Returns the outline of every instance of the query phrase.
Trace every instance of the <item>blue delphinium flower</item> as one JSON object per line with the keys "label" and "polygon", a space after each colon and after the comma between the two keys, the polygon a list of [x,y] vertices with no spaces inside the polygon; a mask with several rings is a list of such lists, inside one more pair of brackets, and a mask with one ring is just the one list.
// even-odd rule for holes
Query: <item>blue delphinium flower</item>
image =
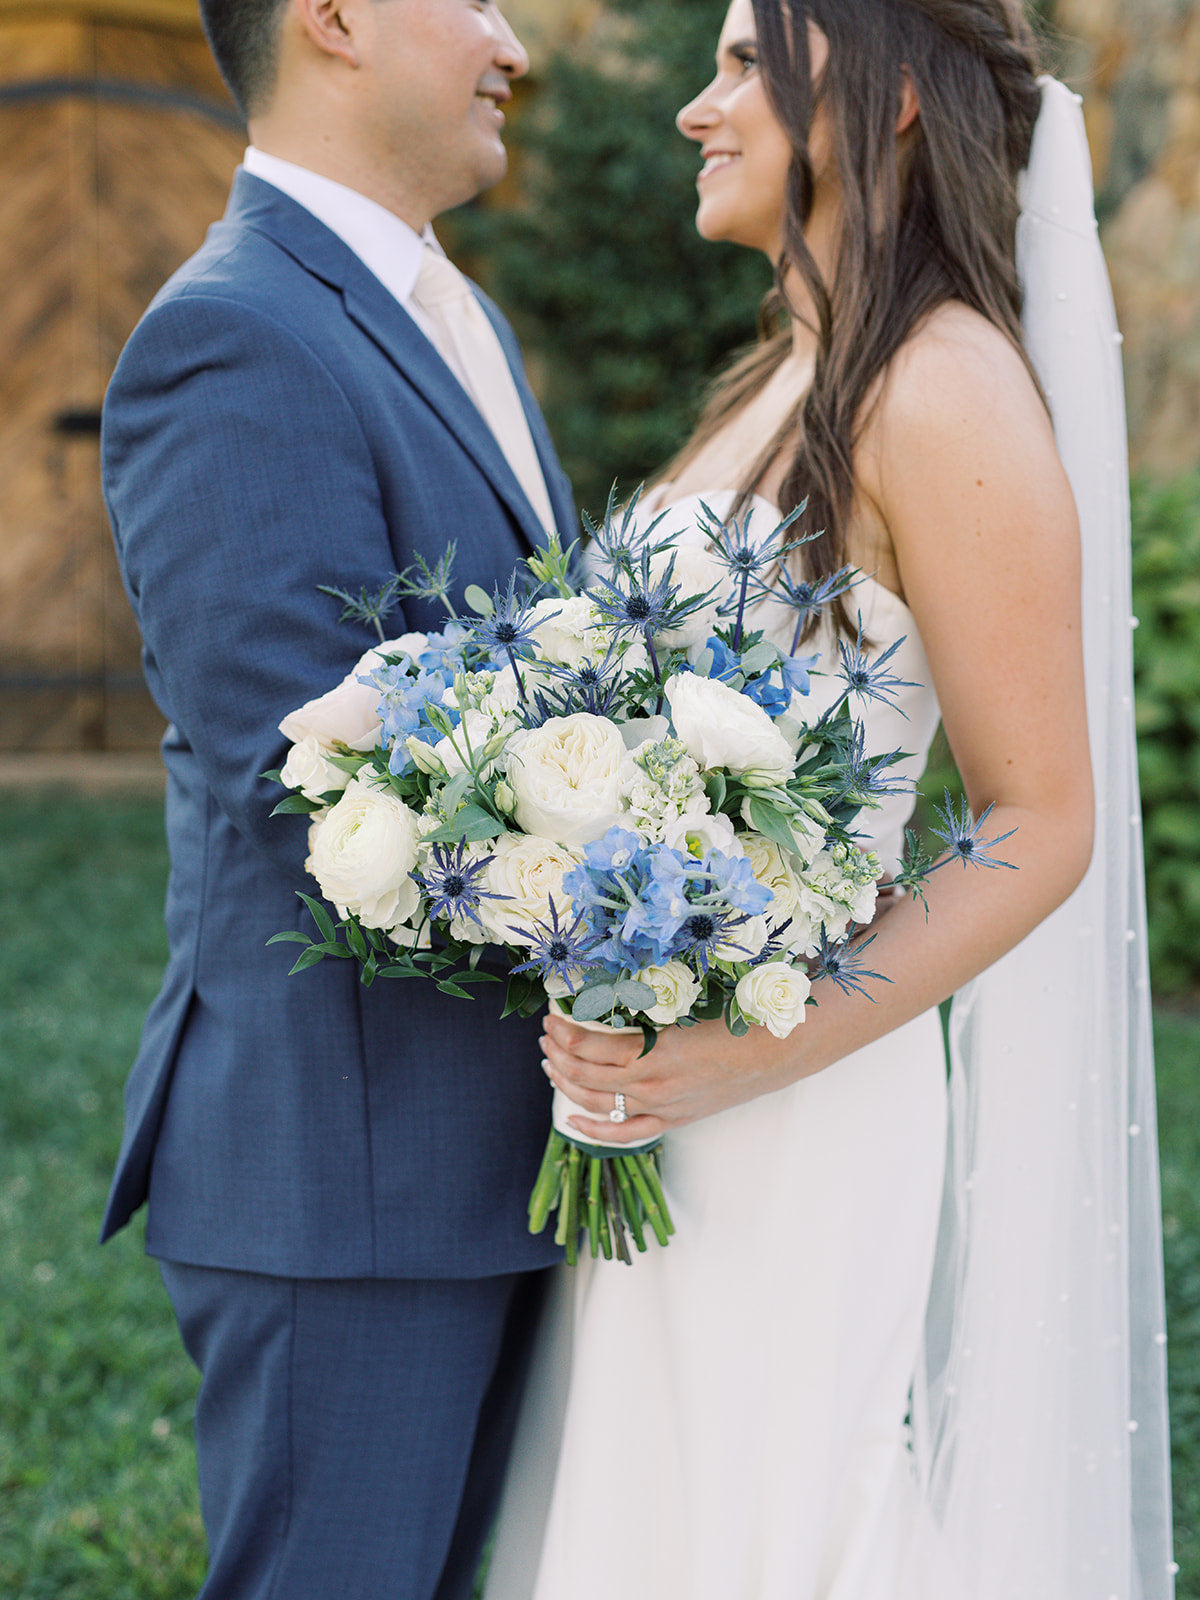
{"label": "blue delphinium flower", "polygon": [[449,682],[445,670],[431,671],[421,668],[413,676],[406,657],[404,662],[384,663],[374,668],[360,680],[377,688],[381,696],[377,710],[382,725],[381,740],[389,749],[389,770],[396,775],[403,775],[412,770],[413,763],[405,742],[413,735],[427,743],[437,743],[443,733],[430,724],[427,706],[432,703],[440,707],[443,715],[456,727],[461,718],[457,708],[441,704]]}
{"label": "blue delphinium flower", "polygon": [[468,846],[460,842],[454,845],[436,844],[432,847],[432,863],[424,873],[414,872],[413,876],[430,903],[428,913],[431,919],[467,918],[486,931],[478,909],[484,899],[502,900],[510,898],[482,887],[478,880],[492,858],[487,855],[473,861],[467,858]]}

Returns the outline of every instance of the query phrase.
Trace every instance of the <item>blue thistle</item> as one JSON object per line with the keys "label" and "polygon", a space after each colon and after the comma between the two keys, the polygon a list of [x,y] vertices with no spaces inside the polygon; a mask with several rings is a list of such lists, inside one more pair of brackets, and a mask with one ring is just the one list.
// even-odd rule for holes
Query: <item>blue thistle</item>
{"label": "blue thistle", "polygon": [[944,826],[933,826],[931,831],[947,845],[949,853],[938,866],[951,859],[958,859],[965,865],[970,865],[1017,870],[1013,863],[993,858],[987,853],[1016,833],[1016,827],[991,840],[983,841],[978,836],[993,808],[992,803],[986,807],[977,822],[973,823],[966,797],[961,797],[957,812],[949,791],[944,791],[944,806],[937,808],[937,815]]}
{"label": "blue thistle", "polygon": [[474,629],[477,642],[495,658],[505,657],[514,671],[521,700],[525,698],[524,682],[518,664],[518,658],[532,653],[536,642],[536,627],[547,618],[534,619],[531,597],[517,593],[515,572],[509,579],[507,587],[503,592],[497,585],[493,593],[491,614],[479,620]]}
{"label": "blue thistle", "polygon": [[816,953],[810,968],[814,980],[829,979],[845,994],[858,993],[875,1003],[865,986],[864,980],[891,982],[886,976],[866,968],[863,962],[863,952],[874,940],[874,934],[848,944],[831,944],[822,927]]}
{"label": "blue thistle", "polygon": [[413,876],[430,903],[428,914],[431,919],[466,917],[486,932],[478,909],[483,899],[503,900],[509,898],[481,887],[478,880],[492,858],[488,856],[473,861],[466,859],[467,846],[460,842],[455,845],[436,844],[432,848],[432,866],[424,873],[414,872]]}
{"label": "blue thistle", "polygon": [[582,971],[595,970],[599,964],[590,957],[597,939],[588,929],[586,911],[579,911],[568,926],[561,924],[555,900],[551,897],[549,901],[549,918],[536,924],[532,930],[513,927],[511,931],[530,944],[531,959],[509,969],[514,975],[536,969],[543,981],[552,976],[559,977],[572,995],[576,992],[576,977]]}
{"label": "blue thistle", "polygon": [[852,693],[862,700],[874,699],[885,704],[894,704],[898,690],[919,686],[906,680],[902,680],[887,670],[887,664],[907,637],[903,635],[872,661],[864,648],[861,613],[858,619],[857,643],[852,647],[844,641],[839,641],[840,673],[847,685],[843,698]]}

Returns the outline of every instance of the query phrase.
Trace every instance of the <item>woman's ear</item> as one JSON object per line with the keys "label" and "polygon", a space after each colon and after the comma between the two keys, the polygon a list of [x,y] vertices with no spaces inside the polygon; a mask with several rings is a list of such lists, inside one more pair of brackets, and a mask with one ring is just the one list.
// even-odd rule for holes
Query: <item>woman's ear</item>
{"label": "woman's ear", "polygon": [[896,124],[897,137],[903,134],[919,119],[920,107],[916,89],[911,73],[907,67],[901,66],[900,109]]}

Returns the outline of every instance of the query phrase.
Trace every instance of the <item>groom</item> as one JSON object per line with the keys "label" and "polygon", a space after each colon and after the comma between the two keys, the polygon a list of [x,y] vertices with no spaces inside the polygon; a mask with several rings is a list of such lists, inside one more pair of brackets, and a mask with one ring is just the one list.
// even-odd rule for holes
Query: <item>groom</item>
{"label": "groom", "polygon": [[[269,816],[282,791],[260,776],[282,759],[281,717],[334,684],[373,640],[365,625],[341,622],[321,583],[358,593],[457,542],[456,584],[502,582],[554,522],[566,534],[573,520],[567,487],[524,379],[512,335],[495,311],[423,287],[448,272],[427,225],[504,174],[503,106],[528,59],[491,0],[201,0],[216,59],[246,114],[252,143],[223,221],[160,294],[124,350],[105,403],[104,486],[127,586],[143,629],[147,678],[166,717],[169,964],[127,1090],[126,1131],[103,1231],[110,1236],[148,1199],[147,1249],[159,1259],[187,1347],[202,1372],[196,1427],[202,1506],[211,1549],[206,1600],[466,1600],[496,1498],[551,1244],[526,1232],[525,1206],[548,1123],[536,1021],[499,1020],[503,986],[481,986],[473,1003],[447,998],[418,980],[359,985],[356,963],[331,961],[289,979],[287,946],[265,947],[273,932],[307,925],[304,820]],[[391,631],[439,627],[439,605],[414,600]],[[480,379],[478,321],[491,345],[493,379]]]}

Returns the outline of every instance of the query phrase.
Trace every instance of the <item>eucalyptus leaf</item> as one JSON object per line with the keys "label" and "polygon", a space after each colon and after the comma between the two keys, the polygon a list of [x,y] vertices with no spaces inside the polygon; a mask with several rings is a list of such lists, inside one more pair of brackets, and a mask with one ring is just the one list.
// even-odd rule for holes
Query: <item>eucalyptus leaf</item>
{"label": "eucalyptus leaf", "polygon": [[464,599],[467,605],[480,616],[484,618],[490,618],[494,612],[494,604],[492,598],[483,588],[476,584],[469,584],[464,591]]}
{"label": "eucalyptus leaf", "polygon": [[745,653],[741,659],[742,670],[748,677],[761,675],[779,662],[780,655],[779,648],[765,641],[756,645]]}
{"label": "eucalyptus leaf", "polygon": [[632,1011],[645,1010],[657,1005],[657,994],[650,985],[635,979],[626,978],[618,980],[614,987],[617,998],[622,1005]]}
{"label": "eucalyptus leaf", "polygon": [[610,1015],[616,1006],[617,1001],[616,990],[612,983],[601,981],[588,986],[580,991],[573,1001],[571,1014],[573,1018],[579,1021],[599,1021]]}

